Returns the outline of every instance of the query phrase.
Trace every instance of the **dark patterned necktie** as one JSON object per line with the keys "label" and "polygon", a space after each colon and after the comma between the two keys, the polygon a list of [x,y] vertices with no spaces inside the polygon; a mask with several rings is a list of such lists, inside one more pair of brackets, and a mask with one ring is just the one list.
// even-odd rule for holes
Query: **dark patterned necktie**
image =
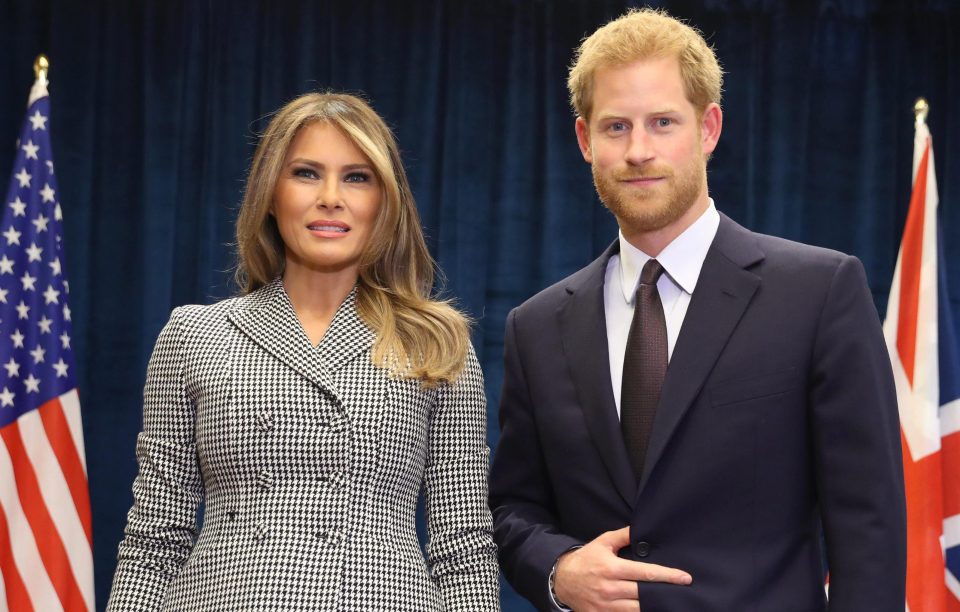
{"label": "dark patterned necktie", "polygon": [[649,440],[668,362],[668,347],[665,317],[656,283],[664,270],[657,260],[651,259],[643,267],[635,297],[634,313],[628,337],[624,359],[620,406],[621,428],[635,475],[639,479],[642,473]]}

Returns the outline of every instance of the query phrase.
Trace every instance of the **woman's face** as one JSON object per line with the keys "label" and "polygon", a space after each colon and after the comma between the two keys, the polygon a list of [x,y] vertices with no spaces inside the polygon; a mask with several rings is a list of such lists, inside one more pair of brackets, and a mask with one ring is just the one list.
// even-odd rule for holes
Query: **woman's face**
{"label": "woman's face", "polygon": [[322,121],[302,126],[287,151],[274,192],[271,210],[285,246],[287,268],[300,267],[323,272],[358,271],[360,257],[371,236],[381,199],[381,186],[370,162],[357,146],[334,125]]}

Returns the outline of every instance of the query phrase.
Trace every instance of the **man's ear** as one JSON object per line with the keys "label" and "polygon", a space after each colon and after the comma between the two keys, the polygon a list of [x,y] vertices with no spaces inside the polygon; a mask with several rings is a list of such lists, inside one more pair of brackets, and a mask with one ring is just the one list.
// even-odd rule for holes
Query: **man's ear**
{"label": "man's ear", "polygon": [[708,156],[715,150],[721,134],[723,118],[721,109],[719,105],[715,103],[710,103],[704,111],[701,120],[701,141],[703,153]]}
{"label": "man's ear", "polygon": [[577,116],[575,123],[575,128],[578,144],[585,162],[592,164],[592,154],[590,144],[589,126],[584,118]]}

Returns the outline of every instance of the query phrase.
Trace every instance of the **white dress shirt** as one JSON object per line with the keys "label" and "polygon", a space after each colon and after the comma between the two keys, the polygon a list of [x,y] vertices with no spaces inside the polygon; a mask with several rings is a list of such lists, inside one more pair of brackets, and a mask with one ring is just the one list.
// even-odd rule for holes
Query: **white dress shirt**
{"label": "white dress shirt", "polygon": [[[656,258],[666,272],[658,280],[657,285],[666,321],[668,345],[668,361],[672,353],[708,250],[717,232],[720,218],[711,198],[709,207],[695,222],[669,244]],[[619,237],[620,253],[610,257],[606,269],[604,287],[604,302],[611,380],[617,410],[619,415],[623,366],[626,344],[634,312],[634,299],[642,268],[651,257],[628,242],[620,231]]]}

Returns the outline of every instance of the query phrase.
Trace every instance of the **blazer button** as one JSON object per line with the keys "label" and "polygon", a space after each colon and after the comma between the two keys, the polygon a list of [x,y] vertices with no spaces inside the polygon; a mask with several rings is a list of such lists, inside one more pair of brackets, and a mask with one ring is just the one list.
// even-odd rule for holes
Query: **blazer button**
{"label": "blazer button", "polygon": [[633,550],[635,554],[639,557],[644,558],[648,557],[651,551],[651,546],[648,542],[644,541],[640,541],[633,545]]}
{"label": "blazer button", "polygon": [[258,524],[255,529],[254,534],[254,538],[259,542],[265,540],[268,534],[268,530],[266,526],[262,524]]}
{"label": "blazer button", "polygon": [[259,473],[257,477],[257,482],[258,486],[265,490],[271,489],[275,483],[275,478],[271,472],[264,470]]}
{"label": "blazer button", "polygon": [[264,410],[257,413],[256,418],[258,425],[262,431],[269,431],[273,429],[274,425],[272,414],[268,410]]}

